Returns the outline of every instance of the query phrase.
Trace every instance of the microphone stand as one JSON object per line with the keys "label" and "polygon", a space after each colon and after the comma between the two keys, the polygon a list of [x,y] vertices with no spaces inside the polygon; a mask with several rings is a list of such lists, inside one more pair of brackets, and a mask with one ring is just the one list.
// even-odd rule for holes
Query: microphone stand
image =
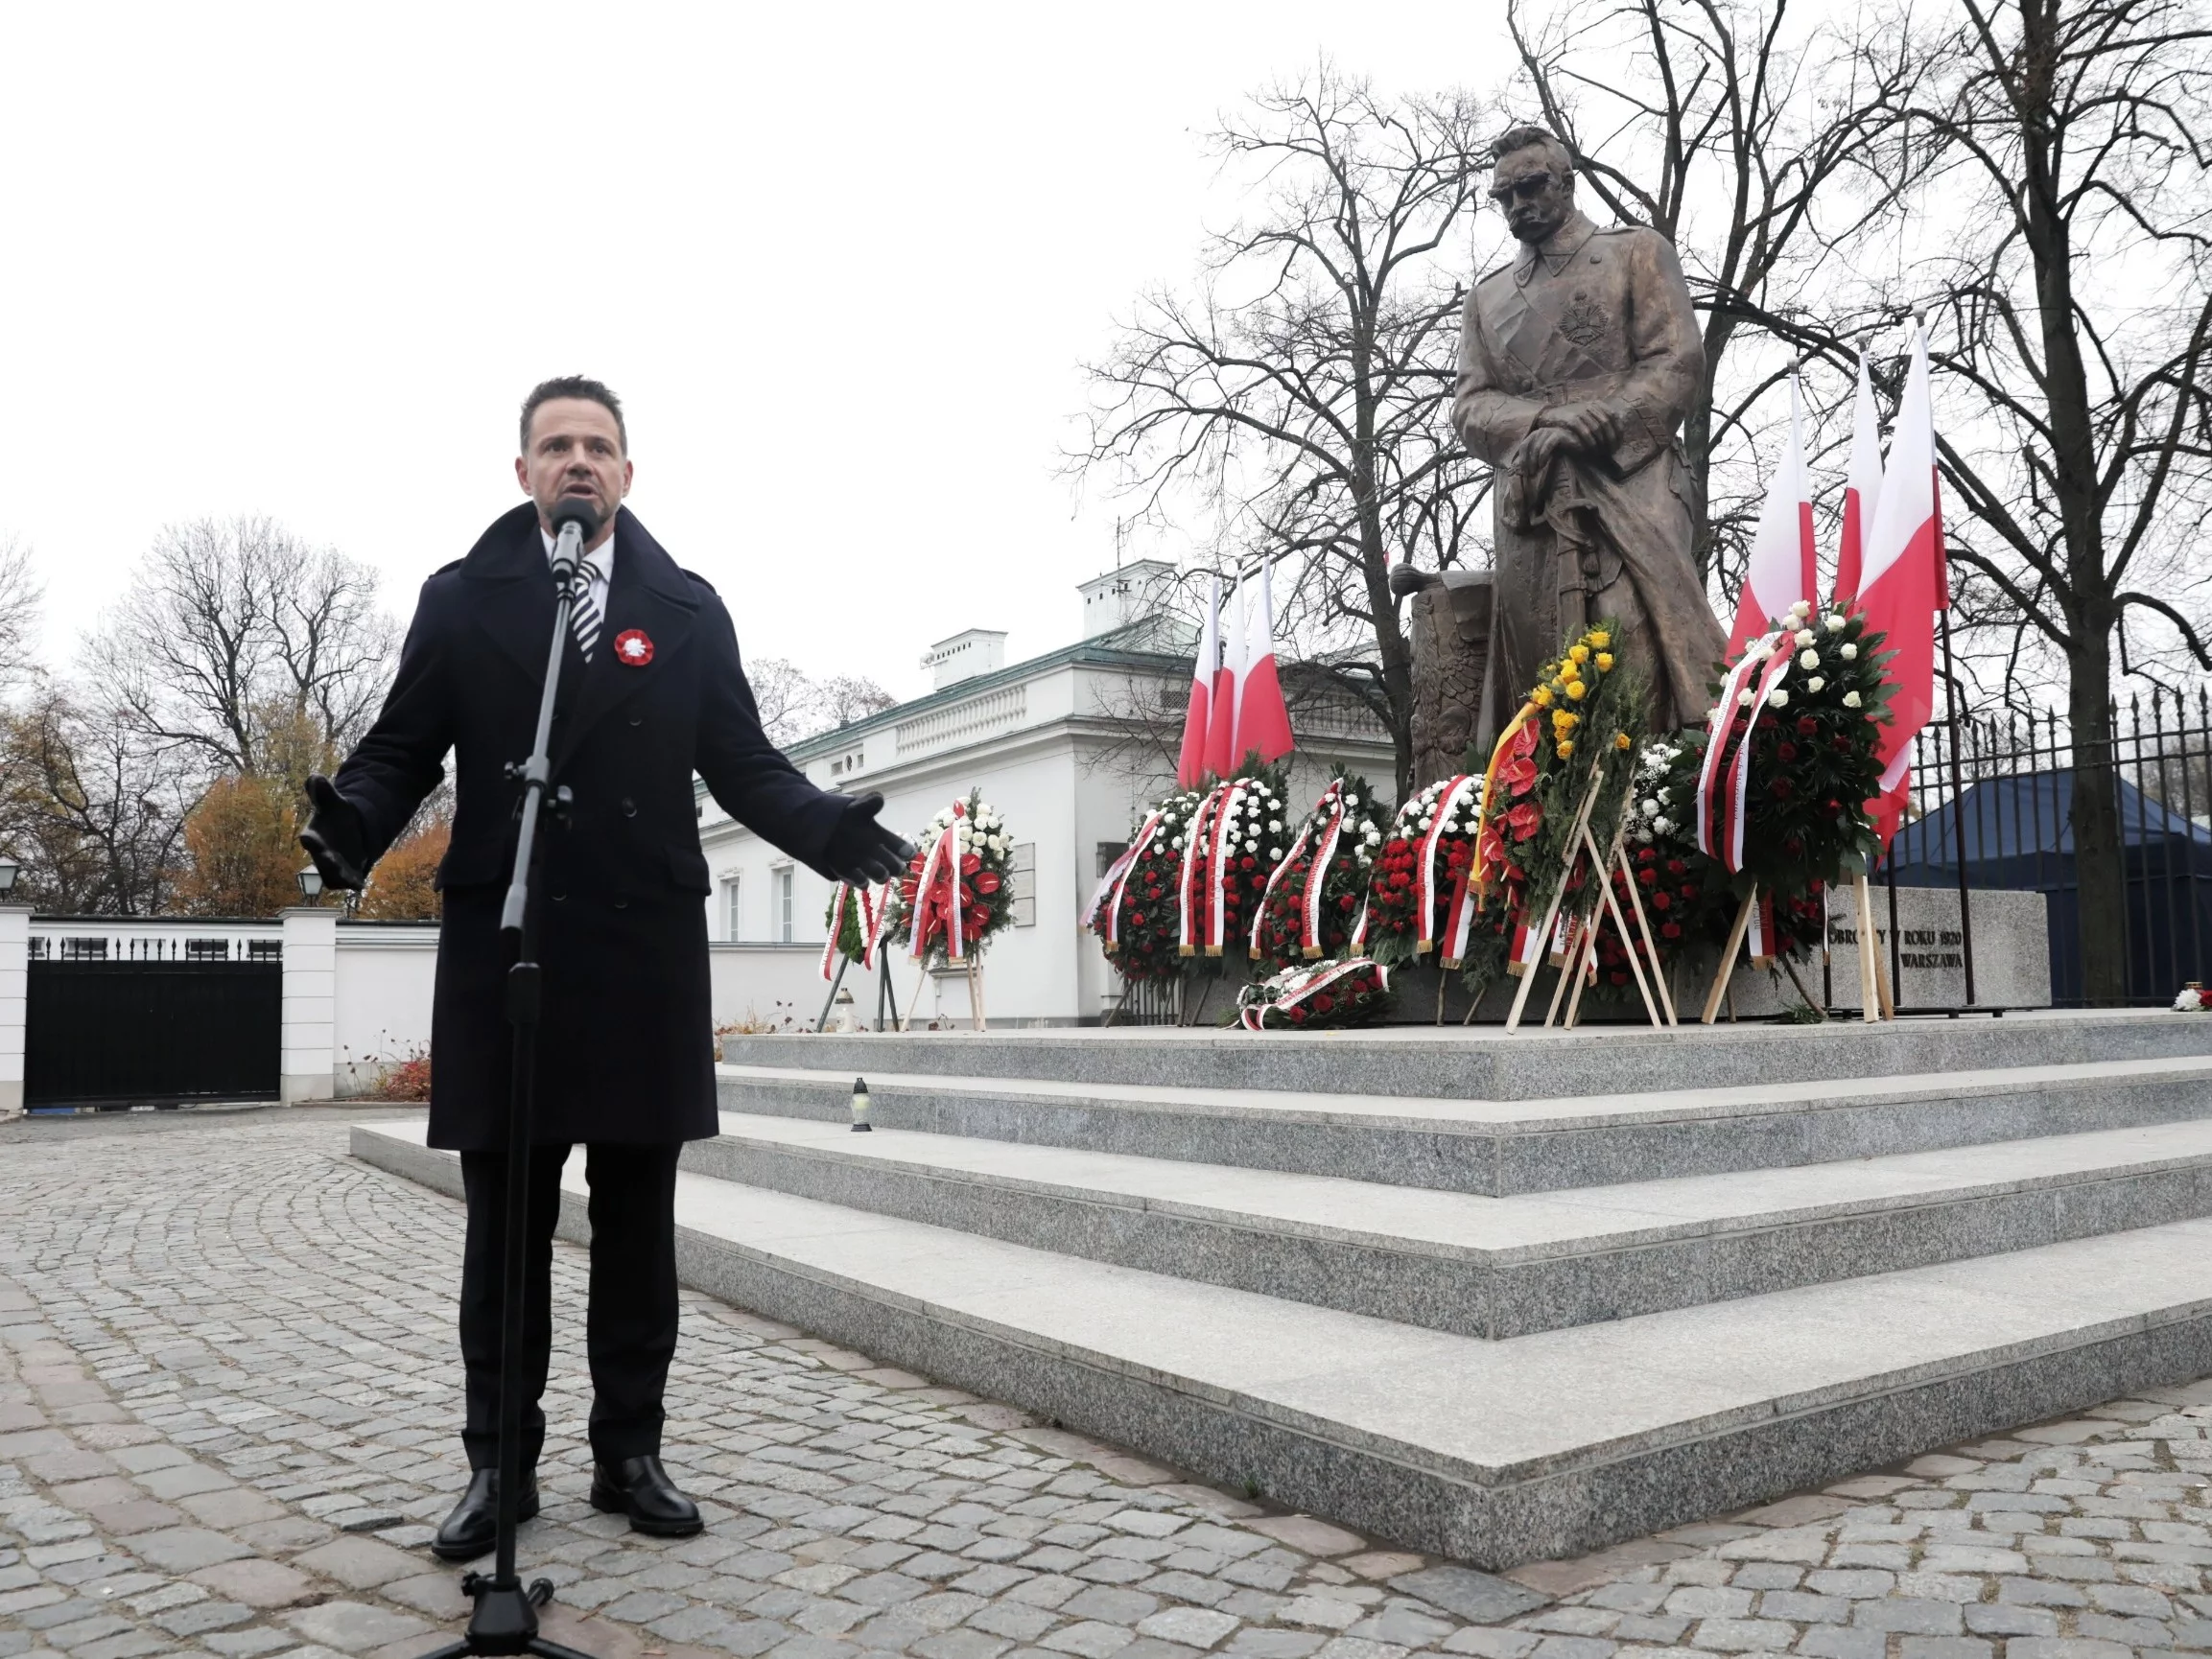
{"label": "microphone stand", "polygon": [[523,1343],[529,1170],[534,1105],[535,1036],[541,1010],[541,980],[531,887],[540,826],[546,815],[565,816],[573,801],[568,787],[551,789],[550,736],[573,606],[570,588],[586,532],[582,522],[571,517],[560,523],[551,569],[556,584],[556,612],[530,758],[507,766],[507,775],[523,783],[513,868],[501,917],[501,935],[517,952],[507,974],[506,1015],[513,1031],[506,1155],[502,1352],[498,1426],[495,1564],[491,1574],[469,1572],[460,1586],[475,1603],[465,1636],[424,1656],[431,1659],[533,1654],[543,1659],[592,1659],[587,1655],[538,1636],[537,1610],[553,1593],[553,1581],[541,1577],[525,1588],[516,1571],[521,1414],[517,1362]]}

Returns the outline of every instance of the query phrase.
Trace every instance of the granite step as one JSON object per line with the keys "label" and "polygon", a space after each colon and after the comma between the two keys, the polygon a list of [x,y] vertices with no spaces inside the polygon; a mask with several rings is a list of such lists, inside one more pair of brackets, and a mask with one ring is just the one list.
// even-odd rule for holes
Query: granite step
{"label": "granite step", "polygon": [[1879,1024],[1686,1026],[1661,1033],[1633,1024],[1560,1031],[1412,1027],[1321,1034],[1146,1028],[738,1036],[723,1039],[723,1060],[741,1065],[1142,1086],[1281,1089],[1392,1096],[1539,1099],[1579,1094],[1630,1080],[1647,1089],[1690,1088],[2212,1055],[2212,1022],[2154,1010],[2024,1011],[2000,1017],[1912,1018]]}
{"label": "granite step", "polygon": [[[1308,1090],[1135,1085],[867,1070],[876,1121],[886,1128],[1504,1197],[1676,1177],[1787,1167],[2212,1117],[2212,1058],[2197,1055],[1858,1078],[1668,1089],[1608,1068],[1614,1089],[1557,1098],[1445,1098]],[[807,1066],[719,1065],[718,1100],[725,1110],[841,1122],[847,1119],[854,1074],[820,1067],[810,1039],[788,1051]]]}
{"label": "granite step", "polygon": [[1234,1168],[889,1129],[859,1136],[839,1123],[724,1112],[720,1137],[687,1146],[683,1168],[700,1175],[1100,1261],[1444,1331],[1497,1339],[2212,1215],[2212,1121],[2201,1120],[1794,1168],[1677,1179],[1501,1199],[1316,1176]]}
{"label": "granite step", "polygon": [[[1576,1553],[2115,1396],[2212,1372],[2212,1221],[2195,1220],[1494,1342],[1103,1263],[687,1173],[677,1179],[678,1269],[686,1284],[904,1367],[1016,1404],[1088,1433],[1391,1540],[1493,1568]],[[456,1157],[425,1148],[419,1122],[356,1125],[354,1155],[450,1194],[460,1187]],[[586,1228],[580,1157],[566,1177],[562,1229],[576,1238]]]}

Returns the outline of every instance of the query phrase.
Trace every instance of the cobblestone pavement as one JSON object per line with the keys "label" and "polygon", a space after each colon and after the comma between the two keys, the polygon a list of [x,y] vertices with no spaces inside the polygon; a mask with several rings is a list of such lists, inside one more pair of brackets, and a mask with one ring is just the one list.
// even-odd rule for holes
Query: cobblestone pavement
{"label": "cobblestone pavement", "polygon": [[[524,1567],[560,1585],[547,1633],[610,1659],[862,1659],[871,1651],[942,1659],[1399,1659],[1440,1652],[1495,1659],[1612,1659],[1664,1650],[1796,1652],[1823,1659],[2119,1659],[2130,1649],[2211,1649],[2212,1384],[2156,1392],[1574,1561],[1523,1568],[1511,1585],[1231,1497],[1134,1458],[696,1296],[686,1295],[666,1460],[711,1519],[704,1536],[675,1543],[641,1540],[587,1507],[588,1454],[575,1433],[589,1403],[577,1320],[558,1322],[543,1517],[523,1531]],[[0,1657],[416,1655],[464,1613],[457,1575],[422,1548],[461,1484],[451,1302],[461,1237],[459,1206],[349,1160],[341,1115],[308,1112],[238,1119],[0,1125]],[[582,1306],[581,1252],[556,1246],[556,1297]]]}

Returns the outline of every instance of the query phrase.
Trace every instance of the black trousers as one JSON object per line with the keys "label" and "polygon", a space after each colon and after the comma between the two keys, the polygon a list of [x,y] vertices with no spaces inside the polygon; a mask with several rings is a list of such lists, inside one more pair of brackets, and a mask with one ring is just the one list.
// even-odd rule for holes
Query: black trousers
{"label": "black trousers", "polygon": [[[587,1149],[591,1244],[586,1348],[595,1390],[589,1427],[592,1451],[602,1463],[660,1453],[663,1392],[679,1328],[673,1236],[673,1192],[680,1143],[647,1145],[591,1144]],[[460,1154],[468,1214],[459,1323],[466,1378],[465,1447],[472,1469],[496,1468],[504,1298],[502,1269],[506,1209],[506,1152],[464,1152]],[[525,1325],[519,1367],[523,1388],[522,1468],[535,1467],[545,1439],[546,1419],[540,1403],[548,1376],[551,1342],[550,1270],[562,1168],[572,1149],[566,1144],[533,1147],[528,1183]]]}

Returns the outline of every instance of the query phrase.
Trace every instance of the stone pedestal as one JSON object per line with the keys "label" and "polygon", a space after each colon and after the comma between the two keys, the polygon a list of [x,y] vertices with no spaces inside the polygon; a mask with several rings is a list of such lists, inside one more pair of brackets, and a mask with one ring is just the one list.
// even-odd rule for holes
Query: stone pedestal
{"label": "stone pedestal", "polygon": [[[2052,1000],[2045,898],[2036,893],[1973,889],[1969,897],[1974,941],[1976,1008],[2048,1007]],[[1900,888],[1896,890],[1898,950],[1901,971],[1896,1003],[1907,1010],[1962,1007],[1966,1005],[1959,894],[1955,888]],[[1813,1001],[1843,1010],[1863,1007],[1859,987],[1856,917],[1848,889],[1831,895],[1831,948],[1825,982],[1819,951],[1794,967]],[[1746,965],[1733,975],[1729,998],[1738,1018],[1767,1017],[1802,1005],[1781,969],[1754,970]],[[1393,1024],[1430,1024],[1436,1019],[1439,974],[1432,967],[1406,968],[1392,971],[1399,1001]],[[1672,986],[1679,1019],[1686,1025],[1698,1019],[1710,978],[1679,967]],[[1632,989],[1626,1001],[1584,1002],[1583,1022],[1643,1021],[1641,1004]],[[1504,1020],[1517,982],[1509,979],[1487,990],[1474,1019],[1484,1024]],[[1890,968],[1891,926],[1888,889],[1877,883],[1870,893],[1885,971]],[[1456,973],[1445,976],[1444,1018],[1457,1024],[1467,1013],[1468,998]],[[1523,1015],[1523,1025],[1541,1025],[1554,980],[1547,971]]]}
{"label": "stone pedestal", "polygon": [[1417,788],[1459,773],[1469,746],[1488,743],[1497,725],[1489,715],[1493,628],[1493,572],[1486,571],[1418,572],[1401,566],[1391,573],[1393,593],[1409,599],[1404,619],[1411,651],[1414,699],[1412,716],[1413,776]]}

